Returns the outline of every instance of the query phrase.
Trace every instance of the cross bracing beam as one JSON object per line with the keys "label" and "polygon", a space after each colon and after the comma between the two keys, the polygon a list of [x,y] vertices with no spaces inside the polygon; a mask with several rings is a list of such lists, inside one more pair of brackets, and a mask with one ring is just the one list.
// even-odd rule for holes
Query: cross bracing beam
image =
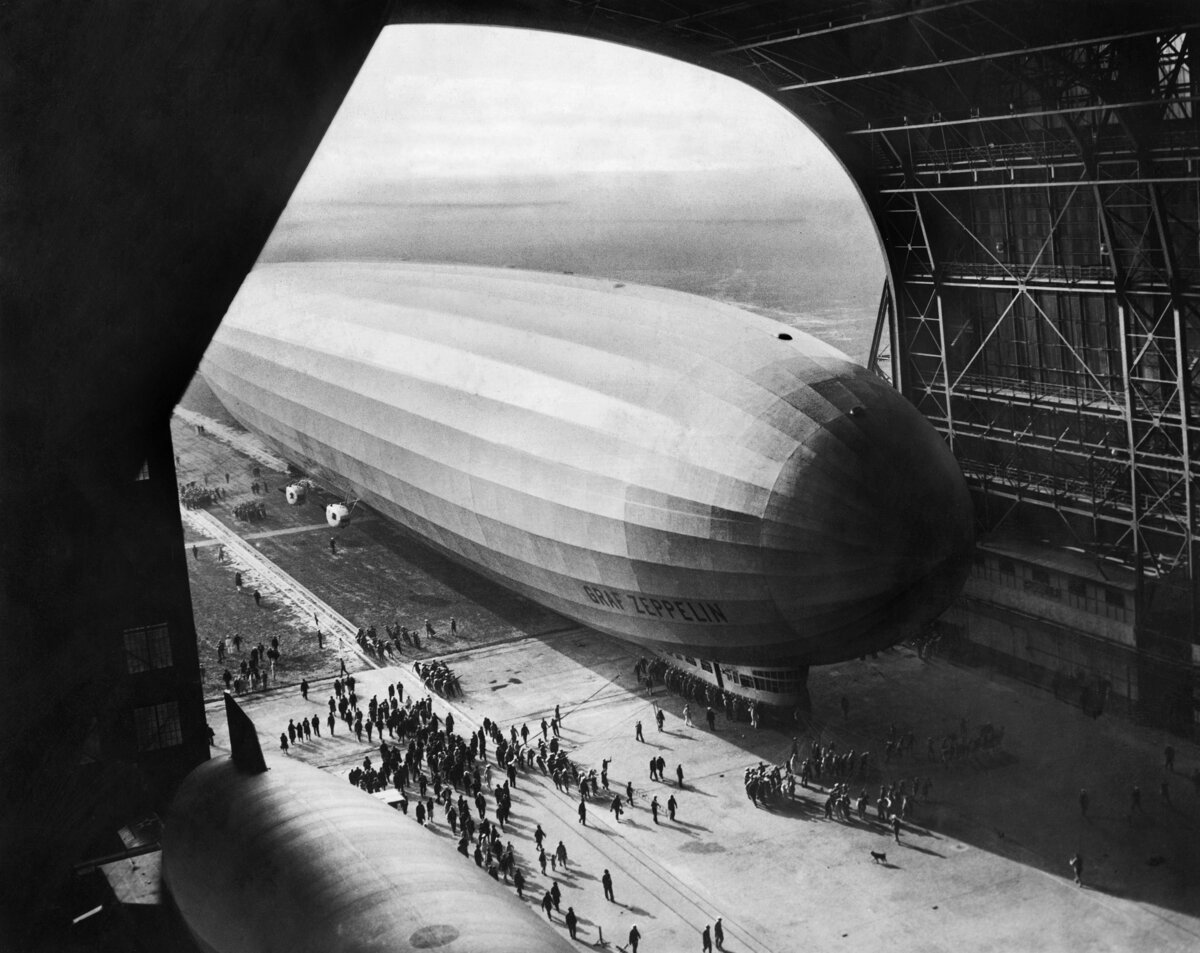
{"label": "cross bracing beam", "polygon": [[1119,185],[1182,184],[1194,182],[1196,176],[1147,176],[1134,178],[1096,179],[1048,179],[1044,181],[1028,182],[997,182],[975,183],[967,185],[914,185],[879,189],[884,194],[911,194],[915,195],[945,192],[973,192],[997,189],[1009,190],[1036,187],[1054,188],[1093,187]]}
{"label": "cross bracing beam", "polygon": [[959,7],[980,3],[982,0],[949,0],[936,6],[926,6],[896,13],[877,16],[869,16],[863,13],[859,18],[813,30],[803,31],[763,39],[741,44],[718,51],[718,54],[730,54],[785,44],[852,30],[921,17],[925,17]]}
{"label": "cross bracing beam", "polygon": [[1073,117],[1085,114],[1141,108],[1152,106],[1166,106],[1176,103],[1192,103],[1200,101],[1200,96],[1181,96],[1168,99],[1160,97],[1121,102],[1108,102],[1086,105],[1077,105],[974,115],[952,119],[940,118],[867,127],[849,130],[845,134],[851,136],[865,136],[899,132],[909,132],[928,129],[946,129],[955,127],[1010,123],[1023,120],[1064,116]]}
{"label": "cross bracing beam", "polygon": [[1002,50],[962,57],[940,60],[936,62],[912,64],[889,69],[869,71],[845,76],[837,76],[778,87],[777,92],[785,92],[817,88],[832,85],[909,75],[919,72],[936,69],[945,69],[1010,58],[1111,43],[1115,41],[1197,29],[1200,23],[1192,23],[1182,27],[1158,27],[1101,36]]}

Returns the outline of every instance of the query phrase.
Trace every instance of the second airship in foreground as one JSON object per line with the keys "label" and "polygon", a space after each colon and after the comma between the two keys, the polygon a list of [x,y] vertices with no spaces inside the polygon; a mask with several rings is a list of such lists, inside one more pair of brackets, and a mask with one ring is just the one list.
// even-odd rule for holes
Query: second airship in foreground
{"label": "second airship in foreground", "polygon": [[722,663],[790,669],[847,659],[901,640],[936,618],[961,588],[972,539],[972,506],[958,465],[933,427],[887,384],[834,349],[768,318],[697,296],[588,278],[460,266],[341,262],[262,265],[249,275],[201,365],[204,376],[230,412],[296,464],[383,513],[446,554],[586,626],[666,652]]}

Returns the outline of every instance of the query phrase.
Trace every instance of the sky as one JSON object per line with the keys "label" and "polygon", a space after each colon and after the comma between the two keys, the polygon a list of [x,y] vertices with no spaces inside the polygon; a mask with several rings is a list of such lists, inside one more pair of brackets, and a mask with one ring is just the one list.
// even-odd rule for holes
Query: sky
{"label": "sky", "polygon": [[822,143],[798,120],[764,94],[727,77],[681,62],[613,44],[543,32],[483,27],[407,25],[386,27],[373,48],[261,256],[263,261],[350,260],[419,260],[558,270],[653,284],[730,300],[817,333],[832,323],[853,333],[829,340],[859,356],[874,317],[884,270],[871,224],[847,175]]}
{"label": "sky", "polygon": [[813,188],[846,187],[845,175],[813,134],[768,97],[732,79],[681,62],[613,44],[541,32],[496,28],[425,25],[388,27],[382,32],[301,185],[302,200],[374,200],[414,179],[483,180],[587,172],[688,172],[788,167],[803,171]]}

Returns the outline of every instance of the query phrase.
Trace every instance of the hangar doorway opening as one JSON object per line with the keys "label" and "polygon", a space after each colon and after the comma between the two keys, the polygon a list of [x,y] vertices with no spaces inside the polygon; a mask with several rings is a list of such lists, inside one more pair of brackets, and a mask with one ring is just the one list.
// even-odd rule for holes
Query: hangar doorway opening
{"label": "hangar doorway opening", "polygon": [[[695,66],[618,45],[548,33],[499,28],[428,26],[387,27],[374,46],[261,255],[260,263],[416,262],[451,263],[600,277],[704,295],[783,321],[866,363],[885,267],[870,217],[847,174],[816,136],[777,103],[747,85]],[[445,632],[455,611],[436,574],[451,571],[428,557],[429,578],[397,580],[371,572],[342,579],[327,564],[385,529],[373,518],[333,527],[326,518],[331,507],[355,508],[352,496],[310,472],[311,486],[225,408],[198,374],[177,410],[172,427],[181,483],[187,488],[184,517],[197,631],[207,696],[226,688],[225,673],[252,691],[255,668],[264,674],[258,685],[298,682],[306,671],[336,667],[338,616],[352,628],[402,626],[420,639],[427,622]],[[485,587],[490,610],[540,625],[509,593]],[[419,544],[397,540],[410,555]]]}

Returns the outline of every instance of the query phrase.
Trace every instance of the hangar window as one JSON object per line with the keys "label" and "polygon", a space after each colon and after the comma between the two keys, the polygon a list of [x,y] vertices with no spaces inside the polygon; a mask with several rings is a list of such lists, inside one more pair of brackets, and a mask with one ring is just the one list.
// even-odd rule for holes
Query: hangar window
{"label": "hangar window", "polygon": [[125,629],[124,634],[124,641],[126,657],[126,666],[129,673],[134,674],[170,667],[173,663],[168,626],[163,623],[157,625]]}
{"label": "hangar window", "polygon": [[1121,591],[1109,588],[1105,588],[1105,601],[1107,605],[1116,608],[1125,608],[1125,599],[1124,595]]}
{"label": "hangar window", "polygon": [[1048,571],[1043,568],[1034,566],[1032,569],[1032,578],[1034,582],[1048,586],[1050,583],[1050,575]]}
{"label": "hangar window", "polygon": [[134,709],[134,718],[138,750],[145,751],[169,748],[182,744],[183,739],[177,702],[172,701],[161,704]]}
{"label": "hangar window", "polygon": [[711,662],[702,659],[700,662],[700,666],[704,671],[709,672],[713,672],[713,667]]}
{"label": "hangar window", "polygon": [[760,691],[776,693],[793,693],[799,690],[799,682],[796,673],[774,670],[754,670],[753,675],[754,687]]}
{"label": "hangar window", "polygon": [[1011,575],[1015,575],[1015,565],[1013,561],[1002,557],[997,564],[1001,573]]}

